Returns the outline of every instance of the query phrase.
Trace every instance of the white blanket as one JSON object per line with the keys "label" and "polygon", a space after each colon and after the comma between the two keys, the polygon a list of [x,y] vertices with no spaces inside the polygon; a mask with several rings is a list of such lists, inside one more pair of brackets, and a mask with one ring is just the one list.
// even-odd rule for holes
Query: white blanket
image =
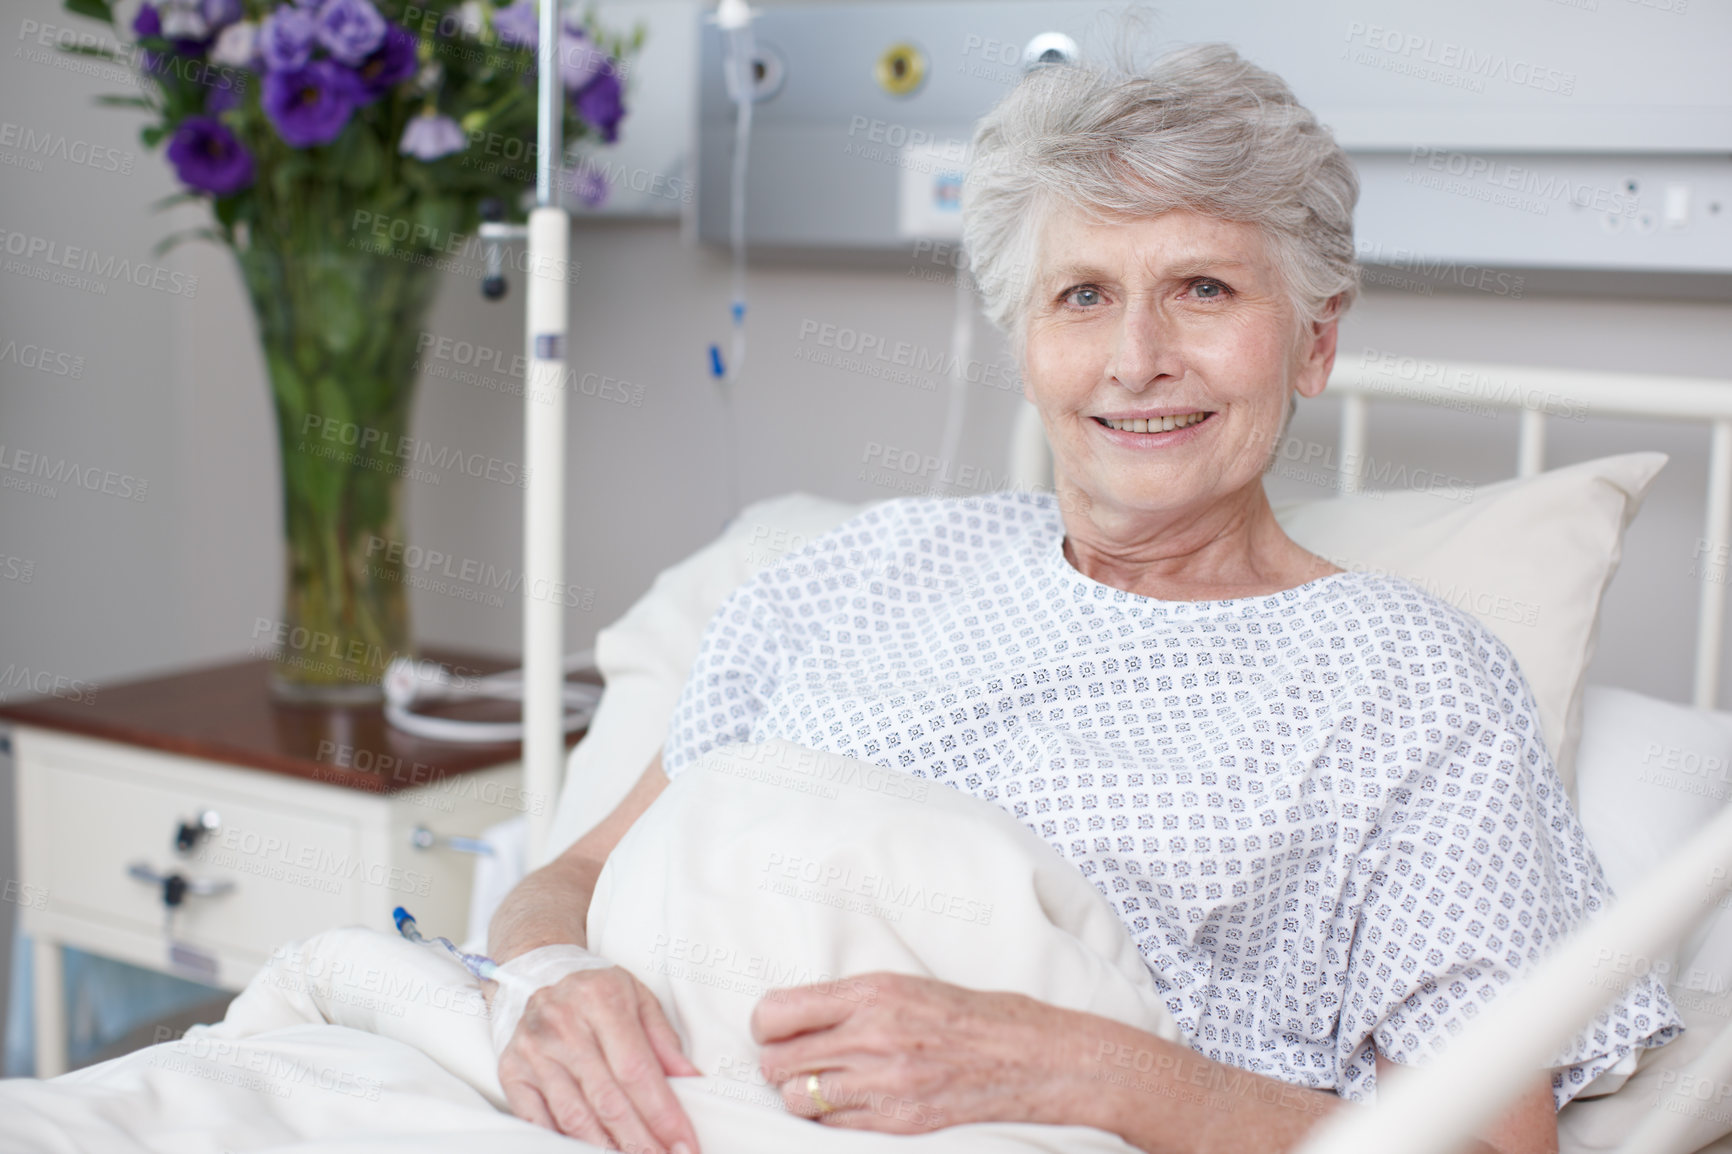
{"label": "white blanket", "polygon": [[[1008,990],[1119,1020],[1170,1039],[1178,1035],[1141,958],[1110,906],[1084,878],[1015,819],[986,802],[859,761],[776,742],[728,749],[678,777],[620,843],[601,876],[589,915],[590,946],[634,972],[658,996],[702,1076],[671,1080],[707,1154],[819,1154],[910,1150],[922,1154],[1129,1154],[1120,1138],[1094,1129],[1005,1123],[954,1126],[914,1138],[826,1128],[788,1113],[759,1073],[747,1022],[765,989],[883,970],[925,975],[974,988]],[[52,1081],[0,1081],[0,1152],[42,1154],[219,1154],[260,1151],[372,1154],[394,1151],[512,1154],[594,1149],[517,1120],[504,1108],[480,990],[453,960],[378,930],[349,927],[284,948],[233,1003],[223,1023]]]}

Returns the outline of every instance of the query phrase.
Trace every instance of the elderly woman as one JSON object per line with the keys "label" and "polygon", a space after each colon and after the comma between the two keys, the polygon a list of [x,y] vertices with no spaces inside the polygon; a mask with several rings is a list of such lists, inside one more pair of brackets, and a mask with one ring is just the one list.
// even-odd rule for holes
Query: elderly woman
{"label": "elderly woman", "polygon": [[[1285,1150],[1330,1111],[1369,1097],[1386,1065],[1422,1062],[1609,894],[1544,745],[1532,696],[1506,647],[1475,621],[1400,579],[1341,571],[1283,535],[1261,482],[1296,398],[1322,392],[1357,281],[1351,228],[1357,181],[1342,150],[1280,80],[1219,45],[1171,53],[1147,75],[1115,76],[1059,65],[1029,75],[979,127],[964,196],[966,241],[990,319],[1008,335],[1054,452],[1056,493],[882,502],[832,532],[879,563],[850,589],[813,594],[784,562],[735,590],[710,624],[659,755],[613,815],[513,893],[492,924],[495,957],[583,939],[587,901],[608,852],[672,777],[721,744],[782,738],[940,781],[1000,805],[1048,841],[1108,897],[1143,954],[1189,1046],[1025,997],[883,974],[876,1000],[844,1001],[811,989],[759,1003],[752,1019],[765,1070],[792,1108],[833,1125],[906,1131],[916,1124],[868,1107],[879,1094],[928,1104],[927,1125],[1002,1120],[1094,1125],[1144,1150]],[[621,968],[577,971],[535,994],[499,1064],[502,1084],[520,1115],[597,1144],[696,1154],[697,1140],[664,1079],[695,1072],[653,997]],[[1555,1109],[1641,1048],[1666,1042],[1681,1028],[1660,984],[1645,979],[1609,1006],[1481,1139],[1497,1151],[1555,1150]],[[1134,1084],[1117,1085],[1093,1064],[1101,1037],[1158,1056]]]}

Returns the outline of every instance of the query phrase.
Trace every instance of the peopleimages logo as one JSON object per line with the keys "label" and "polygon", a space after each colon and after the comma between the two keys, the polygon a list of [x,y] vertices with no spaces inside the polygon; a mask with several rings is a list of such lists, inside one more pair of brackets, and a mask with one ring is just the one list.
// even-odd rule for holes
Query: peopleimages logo
{"label": "peopleimages logo", "polygon": [[[1510,206],[1541,214],[1548,213],[1554,203],[1567,202],[1584,209],[1630,217],[1637,215],[1638,200],[1615,188],[1572,179],[1567,175],[1512,164],[1508,159],[1416,145],[1411,151],[1404,182],[1415,183],[1425,175],[1419,169],[1458,179],[1468,185],[1487,185],[1470,194],[1484,200],[1495,194],[1509,194]],[[1444,191],[1463,191],[1448,184],[1433,184]]]}
{"label": "peopleimages logo", "polygon": [[1443,74],[1426,78],[1469,80],[1473,91],[1482,91],[1485,80],[1500,81],[1566,96],[1573,96],[1577,74],[1539,65],[1532,61],[1500,52],[1482,51],[1455,42],[1358,21],[1349,21],[1345,37],[1349,44],[1359,45],[1414,66],[1427,66]]}
{"label": "peopleimages logo", "polygon": [[942,485],[979,492],[986,492],[1015,488],[1015,479],[1009,473],[995,474],[989,469],[973,464],[952,462],[921,451],[870,441],[864,447],[858,479],[886,487],[917,493],[932,485]]}
{"label": "peopleimages logo", "polygon": [[142,501],[148,492],[148,481],[127,473],[120,473],[95,465],[87,465],[0,443],[0,487],[15,488],[53,497],[59,492],[54,486],[64,484],[129,500]]}
{"label": "peopleimages logo", "polygon": [[13,54],[14,58],[134,88],[154,87],[153,77],[173,77],[181,83],[243,94],[247,91],[248,71],[225,65],[214,65],[197,53],[151,53],[137,43],[124,44],[82,29],[75,29],[25,18],[21,22]]}
{"label": "peopleimages logo", "polygon": [[[492,373],[517,382],[525,381],[531,363],[520,349],[507,350],[423,331],[417,337],[418,369],[427,375],[500,391],[486,374]],[[546,371],[537,372],[537,383],[530,388],[537,401],[551,400],[555,388],[562,387],[571,393],[610,402],[642,407],[644,395],[643,386],[589,370],[579,375],[576,366],[567,366],[559,380],[554,381]],[[519,385],[508,390],[515,395],[522,396],[523,388]]]}
{"label": "peopleimages logo", "polygon": [[[1432,282],[1441,283],[1448,282],[1463,288],[1522,300],[1526,279],[1518,274],[1471,263],[1458,265],[1454,260],[1432,256],[1398,246],[1385,248],[1380,242],[1361,240],[1355,243],[1359,260],[1364,263],[1418,274]],[[1367,269],[1367,277],[1377,270]]]}
{"label": "peopleimages logo", "polygon": [[46,159],[107,172],[129,175],[134,171],[135,153],[68,137],[62,133],[39,129],[9,121],[0,121],[0,149],[14,150],[18,155],[38,161]]}
{"label": "peopleimages logo", "polygon": [[1361,354],[1360,367],[1385,375],[1385,379],[1371,381],[1370,388],[1375,392],[1435,401],[1446,391],[1468,400],[1483,400],[1493,404],[1539,411],[1551,416],[1581,422],[1589,417],[1589,407],[1586,402],[1556,391],[1518,383],[1506,377],[1489,375],[1469,366],[1446,367],[1443,363],[1428,361],[1367,346]]}
{"label": "peopleimages logo", "polygon": [[[949,351],[930,348],[902,339],[890,339],[885,336],[810,318],[802,318],[798,334],[799,342],[852,356],[827,360],[818,354],[804,357],[816,363],[833,363],[842,368],[888,368],[908,374],[932,374],[946,377],[959,375],[969,382],[1007,391],[1021,392],[1022,385],[1013,365],[979,361],[973,358],[961,361]],[[935,381],[928,376],[919,387],[935,388]]]}
{"label": "peopleimages logo", "polygon": [[[524,593],[525,581],[523,573],[472,558],[465,558],[403,542],[372,536],[367,543],[368,572],[386,579],[399,580],[416,587],[500,607],[506,596],[518,597]],[[549,601],[585,611],[592,610],[597,592],[596,588],[538,577],[528,584],[527,595],[534,600]]]}
{"label": "peopleimages logo", "polygon": [[16,690],[38,696],[49,696],[79,704],[93,704],[99,687],[94,683],[12,663],[0,671],[0,701],[8,700]]}
{"label": "peopleimages logo", "polygon": [[[474,452],[470,453],[401,434],[314,414],[303,415],[298,451],[320,454],[320,445],[308,446],[308,440],[321,440],[352,451],[344,460],[381,471],[407,467],[391,465],[386,459],[394,458],[437,469],[445,469],[519,488],[526,487],[531,472],[526,466]],[[422,479],[438,474],[426,474]]]}
{"label": "peopleimages logo", "polygon": [[[197,294],[197,276],[170,270],[162,266],[101,254],[94,250],[48,238],[0,227],[0,252],[25,262],[39,262],[61,272],[45,276],[48,270],[15,261],[8,261],[5,270],[106,294],[106,282],[126,282],[135,286],[192,298]],[[96,279],[85,281],[83,276],[61,279],[71,274],[83,274]]]}
{"label": "peopleimages logo", "polygon": [[82,377],[85,363],[84,357],[72,355],[37,344],[8,340],[0,349],[0,363],[11,362],[25,368],[55,376]]}

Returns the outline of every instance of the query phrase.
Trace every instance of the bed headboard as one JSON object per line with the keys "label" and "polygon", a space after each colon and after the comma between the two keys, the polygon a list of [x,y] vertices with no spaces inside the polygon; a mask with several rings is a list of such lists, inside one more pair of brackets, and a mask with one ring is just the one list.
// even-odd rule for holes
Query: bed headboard
{"label": "bed headboard", "polygon": [[[1476,405],[1520,412],[1516,478],[1543,472],[1547,417],[1626,416],[1708,424],[1710,457],[1703,542],[1715,557],[1732,542],[1732,380],[1430,360],[1417,358],[1385,357],[1370,365],[1336,364],[1325,393],[1343,400],[1337,459],[1340,492],[1360,492],[1368,438],[1369,411],[1372,401],[1432,404],[1470,400]],[[1703,580],[1699,597],[1692,702],[1698,709],[1717,707],[1725,614],[1724,583]],[[1039,415],[1032,404],[1024,404],[1012,434],[1009,468],[1010,483],[1015,487],[1051,488],[1052,458]]]}

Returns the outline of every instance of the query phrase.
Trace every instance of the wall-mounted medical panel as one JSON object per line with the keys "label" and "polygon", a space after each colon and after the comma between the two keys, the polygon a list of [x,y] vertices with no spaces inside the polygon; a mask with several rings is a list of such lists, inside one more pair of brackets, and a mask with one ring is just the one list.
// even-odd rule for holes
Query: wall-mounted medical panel
{"label": "wall-mounted medical panel", "polygon": [[1356,215],[1356,238],[1362,262],[1399,268],[1428,256],[1447,257],[1464,264],[1566,269],[1661,270],[1701,274],[1732,272],[1732,155],[1517,154],[1414,146],[1403,153],[1354,153],[1363,191]]}
{"label": "wall-mounted medical panel", "polygon": [[[1352,154],[1363,180],[1357,230],[1369,263],[1457,261],[1506,267],[1732,273],[1732,5],[1696,0],[1381,0],[1243,1],[1236,3],[1143,5],[1139,54],[1144,59],[1183,43],[1220,40],[1283,76]],[[748,240],[759,247],[894,250],[921,239],[959,236],[958,188],[975,122],[1019,81],[1043,48],[1071,41],[1084,59],[1101,58],[1126,32],[1121,6],[1090,0],[929,1],[760,5],[754,31],[774,87],[754,103],[746,214]],[[697,33],[697,234],[705,242],[726,243],[734,106],[723,83],[722,39],[711,22]]]}

